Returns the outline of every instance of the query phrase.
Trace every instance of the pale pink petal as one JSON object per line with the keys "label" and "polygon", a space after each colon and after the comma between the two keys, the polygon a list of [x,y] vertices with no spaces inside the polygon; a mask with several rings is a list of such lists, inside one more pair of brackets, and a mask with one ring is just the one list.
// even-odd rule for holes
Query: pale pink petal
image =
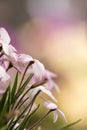
{"label": "pale pink petal", "polygon": [[10,57],[14,56],[13,55],[16,51],[16,50],[12,45],[4,44],[3,45],[3,50],[6,55]]}
{"label": "pale pink petal", "polygon": [[32,66],[32,71],[34,72],[35,76],[37,79],[42,80],[43,77],[45,73],[45,68],[43,64],[38,60],[35,59],[34,62],[35,62]]}
{"label": "pale pink petal", "polygon": [[56,109],[54,112],[53,110],[53,114],[54,118],[53,116],[53,122],[55,123],[56,122],[58,118],[58,113]]}
{"label": "pale pink petal", "polygon": [[56,122],[58,117],[57,105],[50,101],[45,101],[44,104],[45,107],[51,110],[53,110],[53,114],[54,118],[53,116],[53,122]]}
{"label": "pale pink petal", "polygon": [[9,51],[13,52],[17,52],[17,50],[15,49],[16,48],[11,45],[9,45]]}
{"label": "pale pink petal", "polygon": [[56,78],[58,76],[56,74],[48,70],[47,69],[44,76],[45,80],[46,78],[48,82],[47,82],[46,86],[50,91],[54,90],[52,89],[55,88],[57,92],[60,92],[60,90],[58,86],[53,80],[53,78]]}
{"label": "pale pink petal", "polygon": [[0,29],[0,43],[3,44],[9,44],[11,39],[10,38],[10,37],[7,31],[2,27]]}
{"label": "pale pink petal", "polygon": [[58,76],[54,73],[48,70],[46,70],[46,75],[49,79],[50,76],[50,78],[54,78]]}
{"label": "pale pink petal", "polygon": [[10,77],[6,72],[4,68],[1,66],[0,67],[0,94],[3,94],[5,92],[6,88],[8,85]]}
{"label": "pale pink petal", "polygon": [[6,73],[5,69],[1,66],[0,67],[0,77],[1,81],[0,79],[1,82],[5,82],[5,81],[9,80],[10,76]]}
{"label": "pale pink petal", "polygon": [[57,105],[49,101],[45,101],[44,104],[45,107],[52,110],[57,109]]}
{"label": "pale pink petal", "polygon": [[19,54],[18,57],[17,61],[20,65],[23,64],[25,65],[26,64],[33,60],[33,58],[29,55],[23,54]]}
{"label": "pale pink petal", "polygon": [[55,98],[51,92],[44,87],[42,86],[41,86],[37,87],[37,88],[50,97],[53,101],[57,102],[56,98]]}
{"label": "pale pink petal", "polygon": [[[16,54],[17,59],[16,57],[17,60],[16,61],[12,61],[14,67],[16,67],[22,74],[30,61],[33,61],[33,59],[30,55],[22,54]],[[28,69],[27,73],[31,73],[30,69],[29,71]]]}
{"label": "pale pink petal", "polygon": [[65,115],[59,108],[58,111],[62,117],[63,117],[66,122],[67,122],[67,120]]}
{"label": "pale pink petal", "polygon": [[60,114],[67,123],[67,121],[64,113],[59,109],[58,108],[56,104],[50,101],[45,100],[47,101],[44,102],[44,106],[49,109],[54,111],[53,112],[54,117],[53,122],[56,122],[58,117],[58,114]]}

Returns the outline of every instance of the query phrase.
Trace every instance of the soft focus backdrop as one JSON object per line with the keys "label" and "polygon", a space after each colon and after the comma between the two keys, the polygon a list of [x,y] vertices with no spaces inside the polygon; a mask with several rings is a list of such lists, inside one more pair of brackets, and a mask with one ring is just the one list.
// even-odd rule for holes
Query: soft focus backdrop
{"label": "soft focus backdrop", "polygon": [[[61,92],[58,94],[55,93],[58,100],[58,105],[65,114],[69,124],[79,119],[82,119],[82,121],[68,129],[66,130],[87,130],[87,1],[85,0],[0,0],[0,26],[4,26],[8,31],[11,36],[12,40],[12,44],[16,46],[20,52],[29,54],[43,62],[47,68],[58,74],[58,77],[56,81],[58,84],[60,88]],[[52,117],[50,120],[50,115],[48,119],[43,122],[43,126],[42,130],[55,130],[62,126],[66,125],[66,124],[60,117],[58,120],[56,124],[52,124]],[[41,115],[36,115],[39,116]]]}

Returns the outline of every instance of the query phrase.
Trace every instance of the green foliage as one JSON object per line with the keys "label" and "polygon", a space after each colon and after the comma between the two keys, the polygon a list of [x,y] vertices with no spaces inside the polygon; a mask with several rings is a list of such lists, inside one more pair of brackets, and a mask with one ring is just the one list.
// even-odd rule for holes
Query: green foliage
{"label": "green foliage", "polygon": [[[39,93],[39,90],[33,98],[29,103],[25,105],[25,97],[27,96],[26,101],[28,101],[29,97],[27,95],[29,91],[31,90],[29,89],[28,88],[26,92],[25,89],[29,82],[33,76],[33,74],[30,74],[28,77],[21,86],[18,86],[18,71],[15,77],[14,82],[12,87],[9,85],[7,88],[0,101],[0,130],[24,130],[29,122],[29,121],[32,116],[37,110],[39,107],[39,106],[35,109],[33,110],[35,111],[31,111],[33,105],[35,100]],[[19,125],[16,129],[15,127],[18,122]],[[23,78],[22,78],[22,80],[25,80]],[[21,81],[21,82],[22,83],[23,81]]]}
{"label": "green foliage", "polygon": [[76,121],[65,126],[59,129],[56,130],[67,130],[65,129],[69,128],[78,123],[82,120],[80,119]]}

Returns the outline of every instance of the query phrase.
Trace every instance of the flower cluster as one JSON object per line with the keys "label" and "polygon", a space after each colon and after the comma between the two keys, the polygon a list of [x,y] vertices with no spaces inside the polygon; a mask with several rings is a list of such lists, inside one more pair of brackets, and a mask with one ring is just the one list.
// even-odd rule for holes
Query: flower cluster
{"label": "flower cluster", "polygon": [[[17,111],[18,116],[19,110],[22,111],[22,112],[24,115],[28,114],[30,116],[27,117],[30,117],[31,114],[32,116],[33,111],[36,111],[38,107],[35,103],[35,100],[37,96],[39,96],[40,93],[42,93],[48,96],[51,100],[47,100],[46,98],[41,98],[43,101],[45,108],[49,109],[49,112],[37,122],[32,126],[31,126],[29,130],[33,128],[38,125],[40,121],[44,119],[50,112],[53,112],[54,118],[54,120],[52,121],[56,122],[59,113],[66,121],[66,119],[64,113],[58,108],[56,104],[57,102],[56,98],[53,96],[52,91],[54,88],[58,92],[60,91],[58,86],[56,84],[53,79],[58,76],[46,69],[44,65],[38,60],[33,58],[29,55],[25,54],[19,54],[15,48],[10,43],[11,40],[9,35],[7,31],[3,28],[1,26],[0,31],[0,94],[2,95],[6,95],[3,93],[6,93],[9,87],[7,87],[7,83],[8,85],[11,81],[11,75],[9,72],[9,70],[14,69],[16,73],[17,72],[13,87],[15,88],[13,88],[11,87],[10,93],[13,92],[14,92],[12,96],[10,96],[10,97],[12,101],[10,101],[11,105],[11,109],[7,112],[10,113],[11,110],[12,115],[8,122],[7,123],[8,128],[9,126],[9,130],[11,130],[11,128],[16,130],[17,129],[19,130],[23,128],[24,130],[25,126],[23,127],[22,127],[24,122],[23,121],[23,116],[22,119],[16,121],[16,120],[13,116],[14,111]],[[17,84],[18,76],[18,74],[22,77],[19,84]],[[24,114],[20,107],[23,106],[24,110],[27,108],[27,110]],[[17,88],[15,87],[16,85],[17,87]],[[15,92],[13,91],[14,89],[15,91]],[[0,101],[1,103],[2,101],[2,100]],[[8,100],[9,102],[9,97]],[[15,126],[14,124],[15,121]],[[1,121],[1,117],[0,119]]]}

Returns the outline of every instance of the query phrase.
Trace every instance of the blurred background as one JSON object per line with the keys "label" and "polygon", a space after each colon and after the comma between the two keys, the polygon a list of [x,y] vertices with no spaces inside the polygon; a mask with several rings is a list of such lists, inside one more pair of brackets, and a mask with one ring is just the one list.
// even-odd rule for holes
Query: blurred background
{"label": "blurred background", "polygon": [[[6,28],[11,36],[11,43],[16,47],[19,52],[29,54],[43,62],[47,68],[54,72],[58,74],[58,77],[56,81],[61,91],[59,94],[56,94],[54,90],[54,92],[58,101],[58,105],[60,109],[64,112],[68,121],[68,124],[78,120],[78,119],[82,119],[82,121],[75,125],[67,129],[68,130],[87,130],[87,0],[0,0],[0,26],[2,26]],[[42,123],[42,130],[56,130],[60,127],[64,126],[66,124],[63,119],[62,120],[60,116],[57,122],[58,123],[53,124],[52,122],[52,118],[50,115],[49,118]]]}

